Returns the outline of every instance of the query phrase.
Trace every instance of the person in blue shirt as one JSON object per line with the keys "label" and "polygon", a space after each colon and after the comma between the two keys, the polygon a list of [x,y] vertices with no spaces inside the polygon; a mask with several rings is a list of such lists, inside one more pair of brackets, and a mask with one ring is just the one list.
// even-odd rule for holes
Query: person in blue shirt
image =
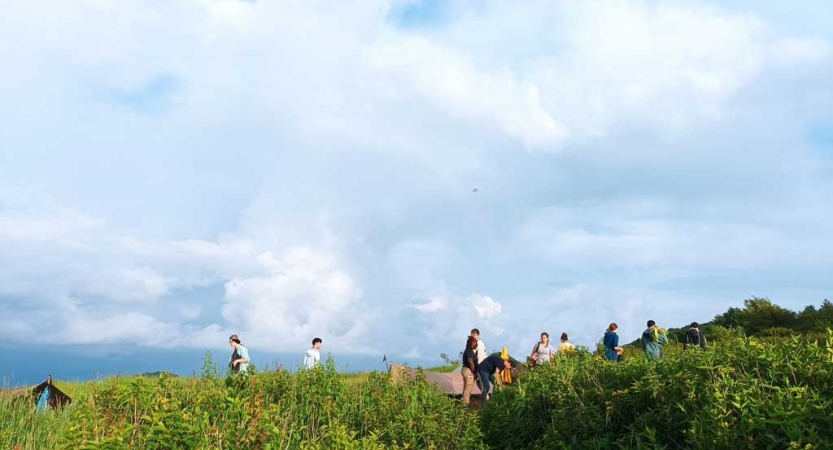
{"label": "person in blue shirt", "polygon": [[617,332],[619,326],[615,323],[611,323],[605,332],[603,340],[603,353],[605,358],[612,361],[617,361],[618,359],[619,338]]}

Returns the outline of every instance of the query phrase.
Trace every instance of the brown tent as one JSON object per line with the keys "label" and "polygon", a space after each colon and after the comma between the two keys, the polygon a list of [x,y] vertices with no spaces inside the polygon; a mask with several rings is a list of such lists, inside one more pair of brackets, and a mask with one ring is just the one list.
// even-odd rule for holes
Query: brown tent
{"label": "brown tent", "polygon": [[[463,391],[463,380],[460,372],[446,373],[423,371],[426,380],[436,385],[440,391],[453,396],[462,395]],[[395,363],[391,365],[390,370],[394,381],[405,379],[414,379],[417,373],[417,369],[412,369]],[[474,384],[472,391],[472,395],[480,395],[482,391]]]}

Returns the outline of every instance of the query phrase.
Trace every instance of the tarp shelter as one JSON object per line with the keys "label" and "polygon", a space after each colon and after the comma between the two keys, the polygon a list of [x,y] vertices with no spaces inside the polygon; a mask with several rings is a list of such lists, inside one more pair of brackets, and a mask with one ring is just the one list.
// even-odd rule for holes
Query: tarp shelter
{"label": "tarp shelter", "polygon": [[38,410],[42,410],[48,407],[53,409],[57,409],[71,403],[71,398],[64,393],[53,384],[51,374],[45,382],[41,383],[32,390],[32,394],[37,401]]}
{"label": "tarp shelter", "polygon": [[[460,371],[460,367],[453,372],[445,373],[423,371],[426,380],[436,385],[443,392],[449,395],[456,396],[462,395],[463,391],[463,380]],[[417,370],[393,363],[390,368],[391,373],[394,381],[404,378],[415,379]],[[515,379],[519,374],[528,370],[526,366],[519,361],[510,356],[510,361],[513,365],[512,375]],[[476,382],[472,390],[472,395],[480,396],[481,392]]]}
{"label": "tarp shelter", "polygon": [[[436,385],[440,391],[452,396],[462,395],[463,391],[463,380],[460,371],[449,373],[444,373],[423,371],[426,380]],[[391,365],[390,369],[394,382],[406,378],[413,380],[416,376],[418,370],[412,369],[395,363]],[[472,390],[472,395],[480,395],[481,392],[475,383]]]}

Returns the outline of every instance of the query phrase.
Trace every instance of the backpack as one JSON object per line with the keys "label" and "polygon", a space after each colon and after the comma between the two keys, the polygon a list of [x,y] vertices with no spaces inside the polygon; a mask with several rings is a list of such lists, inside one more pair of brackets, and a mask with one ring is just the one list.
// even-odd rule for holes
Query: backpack
{"label": "backpack", "polygon": [[699,330],[694,328],[690,328],[686,333],[686,340],[687,344],[694,346],[700,346],[701,344],[700,334]]}
{"label": "backpack", "polygon": [[[532,358],[533,357],[528,357],[528,366],[531,370],[532,369],[537,365],[537,360]],[[540,343],[541,342],[537,342],[535,347],[533,351],[533,354],[537,354],[539,349]]]}
{"label": "backpack", "polygon": [[237,374],[238,373],[240,369],[240,365],[235,365],[233,364],[235,360],[240,359],[241,357],[236,348],[235,348],[233,352],[229,363],[229,367],[233,374]]}

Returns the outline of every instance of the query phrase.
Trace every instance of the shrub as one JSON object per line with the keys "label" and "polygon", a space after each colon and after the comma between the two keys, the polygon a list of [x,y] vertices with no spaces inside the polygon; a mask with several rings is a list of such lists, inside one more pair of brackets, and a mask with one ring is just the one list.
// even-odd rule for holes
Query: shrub
{"label": "shrub", "polygon": [[88,400],[77,405],[71,419],[73,424],[62,440],[63,448],[196,449],[230,448],[261,449],[329,449],[434,448],[475,449],[483,446],[476,420],[458,402],[453,402],[423,379],[394,383],[388,374],[371,373],[358,383],[346,384],[343,376],[336,373],[334,363],[330,360],[326,366],[294,374],[283,371],[218,379],[213,377],[176,379],[164,375],[158,378],[115,379],[95,387]]}
{"label": "shrub", "polygon": [[754,338],[737,338],[712,347],[707,352],[668,350],[663,360],[654,363],[634,357],[618,364],[592,357],[564,358],[520,379],[517,388],[500,391],[487,405],[481,416],[485,438],[496,449],[523,448],[604,449],[611,448],[672,448],[695,449],[782,448],[833,448],[833,416],[829,413],[833,396],[833,368],[831,362],[833,335],[829,331],[827,344],[797,340],[764,342]]}

